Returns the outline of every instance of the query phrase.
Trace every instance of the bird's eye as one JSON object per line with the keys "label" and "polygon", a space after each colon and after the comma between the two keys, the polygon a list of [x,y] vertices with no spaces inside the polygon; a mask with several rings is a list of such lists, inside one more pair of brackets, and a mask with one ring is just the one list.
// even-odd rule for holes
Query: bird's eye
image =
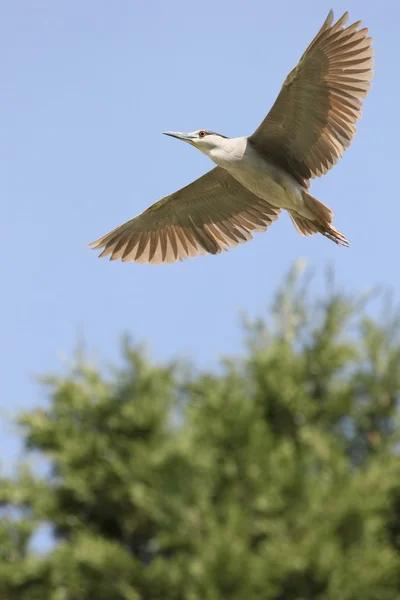
{"label": "bird's eye", "polygon": [[199,133],[199,137],[204,138],[206,136],[206,132],[203,130],[202,129]]}

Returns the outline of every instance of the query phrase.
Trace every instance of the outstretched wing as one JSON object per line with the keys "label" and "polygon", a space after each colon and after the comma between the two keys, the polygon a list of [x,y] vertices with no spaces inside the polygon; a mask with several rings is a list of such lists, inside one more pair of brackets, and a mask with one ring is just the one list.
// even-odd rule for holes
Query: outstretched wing
{"label": "outstretched wing", "polygon": [[359,29],[360,21],[344,28],[348,18],[347,12],[334,24],[332,10],[296,66],[287,77],[272,108],[260,126],[249,139],[261,153],[292,173],[300,183],[307,185],[309,179],[323,175],[340,159],[345,149],[349,146],[356,131],[355,124],[361,115],[362,99],[366,97],[372,77],[373,58],[372,39],[367,37],[368,29]]}
{"label": "outstretched wing", "polygon": [[229,247],[233,247],[252,239],[252,231],[264,231],[278,217],[280,210],[254,195],[240,184],[224,169],[217,167],[182,189],[158,201],[141,214],[89,245],[97,249],[104,249],[100,256],[110,256],[111,260],[133,261],[152,264],[169,263],[207,253],[217,254]]}

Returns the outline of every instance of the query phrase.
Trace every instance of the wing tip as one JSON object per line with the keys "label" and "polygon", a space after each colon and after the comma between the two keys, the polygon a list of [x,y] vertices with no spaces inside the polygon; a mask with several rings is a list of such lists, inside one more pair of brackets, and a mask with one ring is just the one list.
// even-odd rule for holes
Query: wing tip
{"label": "wing tip", "polygon": [[100,240],[96,240],[96,241],[91,242],[86,245],[87,248],[91,248],[91,249],[95,250],[98,245],[98,244]]}
{"label": "wing tip", "polygon": [[334,20],[334,13],[332,7],[329,11],[327,16],[323,25],[325,27],[330,27],[332,24]]}

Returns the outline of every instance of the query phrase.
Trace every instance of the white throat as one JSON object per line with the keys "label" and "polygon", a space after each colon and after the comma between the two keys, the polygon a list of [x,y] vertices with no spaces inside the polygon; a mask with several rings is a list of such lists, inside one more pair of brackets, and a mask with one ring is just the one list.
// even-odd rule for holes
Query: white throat
{"label": "white throat", "polygon": [[222,167],[232,166],[243,160],[243,157],[246,150],[247,142],[247,137],[241,137],[237,138],[218,138],[218,144],[208,150],[208,148],[203,150],[213,162]]}

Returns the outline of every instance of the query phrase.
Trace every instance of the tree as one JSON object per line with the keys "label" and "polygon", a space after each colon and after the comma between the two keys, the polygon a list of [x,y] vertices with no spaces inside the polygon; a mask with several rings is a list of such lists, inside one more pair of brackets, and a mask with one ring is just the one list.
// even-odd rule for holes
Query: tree
{"label": "tree", "polygon": [[[386,311],[386,320],[368,317],[363,307],[364,298],[352,298],[330,286],[324,298],[311,300],[312,284],[294,268],[277,294],[268,318],[245,323],[246,341],[244,357],[225,360],[218,373],[197,372],[175,362],[161,366],[152,364],[142,347],[124,341],[124,367],[109,373],[92,365],[81,354],[67,376],[47,379],[51,401],[47,407],[19,416],[27,450],[37,452],[49,465],[49,475],[40,477],[26,468],[11,479],[3,478],[1,489],[5,517],[0,528],[0,598],[24,600],[223,600],[394,600],[400,597],[400,467],[396,426],[400,381],[400,348],[397,320]],[[41,522],[51,524],[55,543],[51,550],[41,555],[30,548],[29,539]]]}

